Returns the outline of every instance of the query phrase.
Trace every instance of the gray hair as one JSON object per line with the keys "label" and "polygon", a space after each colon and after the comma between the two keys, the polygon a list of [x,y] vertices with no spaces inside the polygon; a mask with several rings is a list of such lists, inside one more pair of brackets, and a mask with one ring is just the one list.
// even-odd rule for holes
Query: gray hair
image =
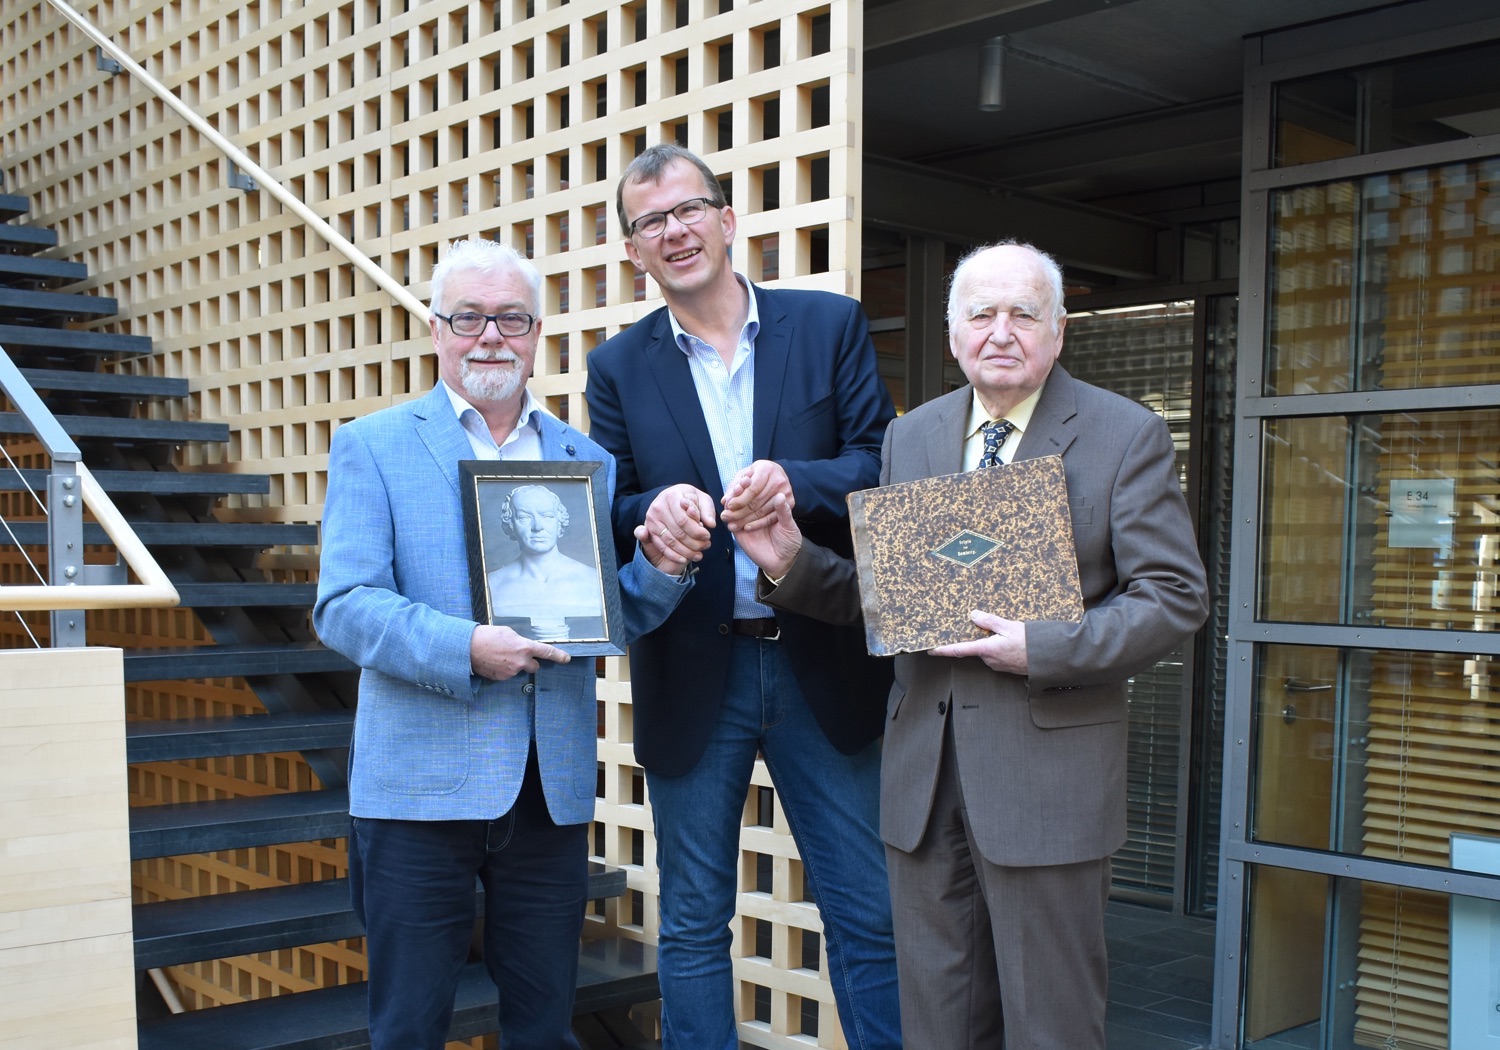
{"label": "gray hair", "polygon": [[621,177],[617,189],[617,213],[622,232],[628,237],[630,233],[630,224],[623,201],[623,190],[627,184],[656,183],[660,181],[667,167],[676,161],[684,161],[694,166],[702,176],[708,198],[715,207],[724,207],[727,202],[717,177],[700,157],[675,143],[661,143],[645,150],[631,162]]}
{"label": "gray hair", "polygon": [[528,308],[533,315],[539,314],[541,301],[541,274],[530,260],[510,246],[497,241],[485,239],[468,239],[451,242],[447,254],[433,267],[430,290],[430,309],[437,314],[449,312],[444,300],[445,287],[449,278],[456,273],[477,272],[493,276],[513,269],[523,278],[530,292]]}
{"label": "gray hair", "polygon": [[557,511],[558,529],[558,536],[561,537],[569,525],[569,513],[560,496],[547,486],[536,484],[518,485],[508,493],[501,508],[500,523],[503,534],[512,539],[519,539],[514,520],[514,501],[520,494],[530,491],[539,491],[551,496]]}
{"label": "gray hair", "polygon": [[1052,316],[1048,319],[1055,334],[1067,312],[1064,305],[1064,284],[1061,266],[1054,257],[1030,244],[1013,239],[1007,239],[973,249],[962,257],[951,276],[947,306],[947,318],[950,329],[961,320],[960,313],[962,305],[959,301],[959,293],[970,266],[978,257],[994,248],[1005,247],[1017,247],[1031,252],[1042,266],[1052,298]]}

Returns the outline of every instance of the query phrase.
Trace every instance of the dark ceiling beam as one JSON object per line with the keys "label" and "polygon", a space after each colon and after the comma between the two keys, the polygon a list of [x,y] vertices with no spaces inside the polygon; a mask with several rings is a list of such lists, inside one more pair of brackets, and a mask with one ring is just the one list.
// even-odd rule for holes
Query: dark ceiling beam
{"label": "dark ceiling beam", "polygon": [[1239,96],[1151,111],[1072,128],[1006,140],[942,154],[911,158],[924,165],[958,166],[975,176],[1017,187],[1044,185],[1106,173],[1158,168],[1170,164],[1172,156],[1200,154],[1205,150],[1236,156],[1240,150],[1242,109]]}
{"label": "dark ceiling beam", "polygon": [[1131,3],[1135,0],[900,0],[880,6],[866,6],[865,21],[864,54],[867,71],[884,65],[961,46],[979,46],[985,39],[1054,23]]}
{"label": "dark ceiling beam", "polygon": [[1083,205],[988,185],[975,180],[945,175],[909,163],[866,155],[863,172],[863,216],[866,223],[963,243],[981,243],[1009,237],[1032,243],[1054,255],[1063,266],[1131,280],[1158,278],[1158,236],[1165,228],[1160,224]]}

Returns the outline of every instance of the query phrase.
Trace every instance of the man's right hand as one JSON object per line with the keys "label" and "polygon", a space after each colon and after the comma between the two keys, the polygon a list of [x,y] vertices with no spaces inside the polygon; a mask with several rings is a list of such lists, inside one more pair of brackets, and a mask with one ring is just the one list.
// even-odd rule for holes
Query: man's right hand
{"label": "man's right hand", "polygon": [[[668,487],[658,494],[648,508],[643,524],[635,529],[637,541],[647,545],[646,553],[654,565],[666,571],[677,571],[688,562],[701,560],[703,551],[708,547],[716,520],[713,498],[703,491],[685,483]],[[669,570],[662,563],[663,556],[670,560],[673,569]]]}
{"label": "man's right hand", "polygon": [[734,533],[737,543],[769,579],[778,580],[786,575],[802,546],[803,537],[793,517],[790,503],[784,494],[778,493],[767,503],[772,515],[769,521],[764,520],[754,528],[736,529]]}
{"label": "man's right hand", "polygon": [[571,657],[568,653],[549,643],[527,639],[508,627],[480,624],[470,638],[471,666],[473,673],[494,680],[505,680],[523,673],[533,673],[540,669],[540,661],[545,660],[561,664],[569,663]]}

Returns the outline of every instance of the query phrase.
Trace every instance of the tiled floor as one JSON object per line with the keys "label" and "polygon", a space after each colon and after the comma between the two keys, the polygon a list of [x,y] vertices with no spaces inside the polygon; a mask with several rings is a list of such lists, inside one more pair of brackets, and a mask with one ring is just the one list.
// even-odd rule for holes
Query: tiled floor
{"label": "tiled floor", "polygon": [[1107,1025],[1107,1050],[1199,1050],[1209,1044],[1215,952],[1213,920],[1179,916],[1142,906],[1111,902],[1106,925],[1110,966],[1110,986]]}

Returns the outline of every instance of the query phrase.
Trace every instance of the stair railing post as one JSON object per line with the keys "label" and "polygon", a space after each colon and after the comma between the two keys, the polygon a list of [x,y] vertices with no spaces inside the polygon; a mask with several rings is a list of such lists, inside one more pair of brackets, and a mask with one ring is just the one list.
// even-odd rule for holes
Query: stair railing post
{"label": "stair railing post", "polygon": [[[83,582],[83,502],[76,460],[64,454],[53,459],[52,469],[48,477],[48,583],[59,587]],[[85,616],[83,610],[54,610],[50,612],[51,646],[57,648],[86,646]]]}

